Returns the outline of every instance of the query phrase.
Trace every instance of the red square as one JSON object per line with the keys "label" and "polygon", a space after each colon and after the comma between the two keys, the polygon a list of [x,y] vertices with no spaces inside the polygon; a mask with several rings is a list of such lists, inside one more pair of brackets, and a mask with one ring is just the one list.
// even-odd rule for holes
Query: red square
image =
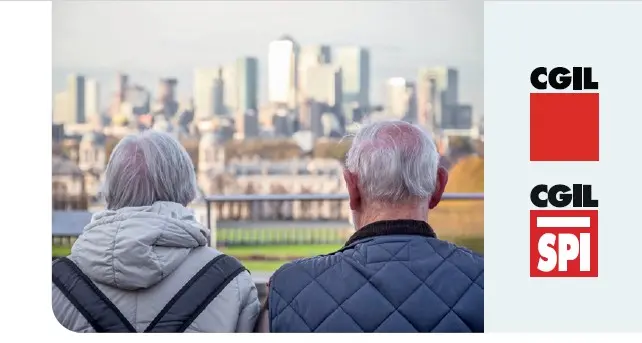
{"label": "red square", "polygon": [[598,210],[530,210],[530,277],[598,277]]}
{"label": "red square", "polygon": [[530,161],[599,161],[599,93],[530,93]]}

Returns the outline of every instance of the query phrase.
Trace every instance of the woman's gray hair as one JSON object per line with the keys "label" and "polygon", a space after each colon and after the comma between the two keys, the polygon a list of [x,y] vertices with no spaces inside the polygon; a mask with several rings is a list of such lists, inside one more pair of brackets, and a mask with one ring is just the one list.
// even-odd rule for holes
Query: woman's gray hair
{"label": "woman's gray hair", "polygon": [[435,191],[440,157],[435,144],[430,134],[418,126],[396,120],[378,121],[362,126],[353,138],[352,145],[346,157],[346,169],[357,176],[359,188],[365,199],[387,203],[409,201],[413,199],[429,199]]}
{"label": "woman's gray hair", "polygon": [[193,162],[183,146],[176,140],[167,134],[151,130],[147,130],[140,134],[127,136],[118,143],[111,154],[106,170],[102,194],[106,200],[108,209],[115,210],[126,207],[148,206],[158,201],[176,202],[185,206],[191,202],[197,195],[197,185]]}

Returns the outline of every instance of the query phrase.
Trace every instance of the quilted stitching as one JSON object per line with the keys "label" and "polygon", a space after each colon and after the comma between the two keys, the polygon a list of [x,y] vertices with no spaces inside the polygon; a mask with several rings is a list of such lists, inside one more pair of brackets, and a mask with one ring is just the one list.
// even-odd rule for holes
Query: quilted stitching
{"label": "quilted stitching", "polygon": [[415,236],[380,236],[357,244],[352,248],[335,254],[299,260],[281,267],[273,276],[270,289],[270,315],[272,332],[483,332],[483,258],[468,250],[437,239]]}

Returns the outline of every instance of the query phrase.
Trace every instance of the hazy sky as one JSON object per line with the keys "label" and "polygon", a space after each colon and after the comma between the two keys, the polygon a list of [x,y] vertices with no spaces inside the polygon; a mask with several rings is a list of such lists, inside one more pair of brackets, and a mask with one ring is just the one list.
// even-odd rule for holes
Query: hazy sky
{"label": "hazy sky", "polygon": [[371,49],[372,84],[371,91],[375,101],[382,101],[383,82],[390,77],[416,78],[418,68],[422,66],[449,65],[460,69],[460,99],[472,103],[477,114],[481,114],[483,102],[483,0],[453,0],[445,1],[170,1],[53,1],[53,46],[54,90],[64,89],[64,74],[75,71],[99,78],[104,98],[114,90],[115,71],[122,70],[130,73],[133,79],[147,86],[154,86],[157,79],[166,76],[179,77],[179,95],[191,95],[193,69],[197,67],[213,67],[230,62],[242,55],[256,56],[260,61],[260,98],[266,100],[266,61],[268,42],[286,33],[302,44],[361,45]]}

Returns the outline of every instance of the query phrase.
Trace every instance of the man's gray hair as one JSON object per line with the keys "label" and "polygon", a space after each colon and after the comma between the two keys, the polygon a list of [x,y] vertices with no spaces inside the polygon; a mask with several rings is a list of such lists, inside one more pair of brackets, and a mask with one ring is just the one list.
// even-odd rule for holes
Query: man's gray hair
{"label": "man's gray hair", "polygon": [[359,188],[364,198],[373,201],[388,203],[407,201],[414,199],[429,199],[435,191],[440,157],[435,144],[430,134],[418,126],[396,120],[390,121],[378,121],[362,126],[353,138],[352,145],[346,157],[346,169],[357,176]]}
{"label": "man's gray hair", "polygon": [[179,203],[185,206],[191,202],[197,195],[197,187],[194,166],[189,155],[179,142],[167,134],[150,130],[140,134],[127,136],[120,141],[112,152],[105,174],[105,181],[102,192],[107,204],[107,208],[114,210],[126,207],[148,206],[158,201],[166,201]]}

